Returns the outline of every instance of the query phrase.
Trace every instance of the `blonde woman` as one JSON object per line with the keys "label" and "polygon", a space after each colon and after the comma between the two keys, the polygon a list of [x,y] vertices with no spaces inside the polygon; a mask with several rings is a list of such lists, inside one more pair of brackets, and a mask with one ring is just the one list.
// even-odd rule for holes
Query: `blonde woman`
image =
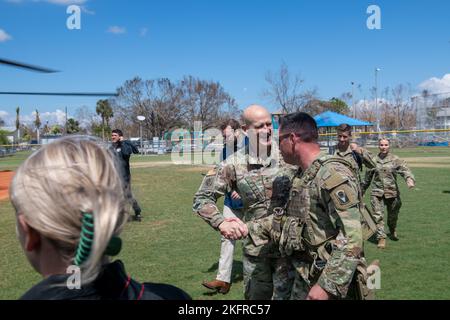
{"label": "blonde woman", "polygon": [[397,182],[397,174],[403,177],[409,189],[415,188],[415,179],[413,174],[404,160],[402,160],[397,156],[390,153],[390,141],[384,137],[379,140],[379,153],[374,159],[376,167],[366,171],[365,179],[361,182],[361,187],[363,194],[372,183],[371,199],[371,203],[374,214],[375,221],[377,224],[377,232],[378,248],[383,249],[386,247],[386,235],[384,225],[384,207],[387,206],[387,222],[390,232],[390,238],[395,241],[399,240],[397,233],[397,224],[399,212],[402,205],[399,188]]}
{"label": "blonde woman", "polygon": [[11,184],[11,201],[16,211],[17,232],[20,243],[29,263],[45,278],[23,295],[21,299],[123,299],[127,300],[140,299],[188,299],[189,295],[177,288],[166,284],[137,283],[126,274],[123,263],[119,260],[111,262],[109,257],[119,253],[122,241],[118,237],[128,217],[125,207],[126,200],[123,193],[122,182],[115,165],[113,155],[90,138],[77,136],[63,138],[43,147],[31,156],[19,167]]}

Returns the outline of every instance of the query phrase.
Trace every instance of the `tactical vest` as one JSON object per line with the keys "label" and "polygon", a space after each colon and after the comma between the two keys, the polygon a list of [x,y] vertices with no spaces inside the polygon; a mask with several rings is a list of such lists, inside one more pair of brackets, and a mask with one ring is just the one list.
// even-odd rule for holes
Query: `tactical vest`
{"label": "tactical vest", "polygon": [[[322,205],[320,198],[320,186],[313,184],[314,179],[322,166],[332,162],[337,162],[343,164],[348,168],[356,175],[357,173],[349,162],[341,157],[337,156],[328,156],[314,162],[305,174],[299,179],[294,180],[289,199],[284,208],[275,208],[272,229],[272,239],[279,239],[279,248],[282,253],[290,256],[293,252],[304,251],[322,252],[321,256],[326,256],[324,248],[329,242],[337,236],[338,231],[331,233],[323,233],[316,237],[315,231],[311,222],[310,210]],[[361,191],[358,195],[360,205],[359,205],[362,221],[364,238],[367,239],[375,233],[376,227],[372,218],[365,209]],[[330,190],[342,183],[342,180],[337,181],[331,178],[327,180],[323,187]],[[327,256],[322,258],[327,260]]]}
{"label": "tactical vest", "polygon": [[[338,230],[329,230],[329,234],[324,233],[317,237],[313,234],[318,231],[313,229],[313,225],[311,221],[310,209],[323,205],[320,200],[320,187],[329,190],[333,189],[342,183],[342,179],[327,178],[323,186],[319,186],[313,183],[314,179],[322,166],[332,162],[337,162],[343,164],[348,168],[352,169],[353,167],[347,160],[334,156],[330,156],[320,159],[312,164],[313,166],[299,179],[294,181],[292,186],[289,200],[284,208],[279,207],[274,209],[274,215],[272,227],[272,236],[278,236],[279,242],[279,250],[284,255],[295,255],[304,261],[311,263],[305,279],[309,283],[315,283],[320,275],[330,257],[332,242],[338,234]],[[367,286],[368,276],[369,271],[366,266],[365,259],[360,259],[350,286],[356,289],[355,298],[359,300],[367,300],[374,299],[374,291]],[[363,212],[363,206],[360,205],[360,209],[362,220],[369,219],[372,223],[371,217],[367,217]],[[362,196],[360,190],[358,196],[361,205],[363,205]],[[312,188],[319,188],[312,193]],[[373,230],[375,230],[374,224],[372,224]]]}

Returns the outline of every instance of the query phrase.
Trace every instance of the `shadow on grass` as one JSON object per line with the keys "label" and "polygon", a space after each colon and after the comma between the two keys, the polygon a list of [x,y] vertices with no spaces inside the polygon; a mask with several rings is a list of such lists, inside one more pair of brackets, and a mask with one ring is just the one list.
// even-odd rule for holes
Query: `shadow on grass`
{"label": "shadow on grass", "polygon": [[[237,283],[243,281],[243,265],[242,261],[239,261],[233,260],[232,272],[232,276],[231,283]],[[217,262],[208,267],[210,268],[203,273],[208,273],[213,272],[218,270],[218,262]],[[212,296],[218,294],[218,293],[219,292],[210,290],[208,291],[203,293],[203,295],[208,296]],[[215,279],[210,279],[213,280]]]}
{"label": "shadow on grass", "polygon": [[450,194],[450,190],[446,190],[442,191],[442,193],[446,194]]}
{"label": "shadow on grass", "polygon": [[378,243],[378,239],[377,241],[376,235],[374,235],[367,240],[367,241],[371,243],[377,245]]}

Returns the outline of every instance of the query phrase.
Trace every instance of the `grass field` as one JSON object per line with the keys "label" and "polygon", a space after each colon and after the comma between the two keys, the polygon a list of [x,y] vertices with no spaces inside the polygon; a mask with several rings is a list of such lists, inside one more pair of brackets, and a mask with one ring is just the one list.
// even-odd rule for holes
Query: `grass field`
{"label": "grass field", "polygon": [[[208,170],[204,167],[162,165],[171,159],[167,156],[134,157],[132,174],[134,192],[143,209],[144,220],[140,223],[133,222],[128,224],[123,234],[124,247],[119,257],[124,261],[128,272],[139,281],[167,282],[185,289],[194,299],[243,299],[241,246],[237,245],[235,255],[233,285],[229,295],[210,295],[201,285],[202,280],[215,278],[220,242],[219,234],[191,212],[192,198],[202,179],[202,174]],[[450,299],[450,148],[416,148],[392,150],[410,163],[417,180],[416,190],[407,191],[404,183],[400,182],[403,205],[400,216],[398,230],[400,241],[396,242],[388,240],[386,249],[380,252],[373,243],[367,242],[365,247],[368,260],[379,259],[381,263],[381,289],[377,291],[377,299]],[[0,239],[1,247],[0,270],[0,299],[16,299],[41,278],[27,262],[15,237],[15,225],[13,209],[7,200],[0,203]],[[0,170],[14,170],[26,157],[27,153],[0,159]]]}

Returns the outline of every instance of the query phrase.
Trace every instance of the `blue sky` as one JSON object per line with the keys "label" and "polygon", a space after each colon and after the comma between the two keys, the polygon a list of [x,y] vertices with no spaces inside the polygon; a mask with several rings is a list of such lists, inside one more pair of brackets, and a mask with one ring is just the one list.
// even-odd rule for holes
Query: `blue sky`
{"label": "blue sky", "polygon": [[[344,1],[200,0],[152,1],[136,0],[0,0],[0,57],[44,66],[63,71],[56,74],[41,74],[0,66],[0,91],[79,91],[112,92],[126,80],[138,75],[144,78],[168,77],[175,80],[189,74],[202,78],[219,81],[236,100],[241,108],[251,103],[263,103],[273,110],[273,106],[260,96],[265,85],[264,76],[267,70],[276,70],[283,60],[292,71],[300,73],[305,82],[304,89],[317,88],[321,98],[328,99],[351,90],[351,81],[362,85],[362,92],[355,92],[356,99],[370,98],[369,88],[374,86],[374,69],[379,66],[379,87],[394,86],[401,83],[410,83],[415,90],[426,88],[434,92],[450,91],[450,2],[445,0],[389,1],[348,0]],[[57,111],[67,106],[72,115],[77,107],[85,105],[95,109],[96,98],[0,96],[0,118],[13,119],[15,107],[21,106],[24,115],[30,115],[35,108],[49,117],[59,118]],[[67,6],[73,3],[82,6],[81,30],[67,30]],[[381,10],[381,30],[369,30],[366,25],[368,5],[377,4]]]}

